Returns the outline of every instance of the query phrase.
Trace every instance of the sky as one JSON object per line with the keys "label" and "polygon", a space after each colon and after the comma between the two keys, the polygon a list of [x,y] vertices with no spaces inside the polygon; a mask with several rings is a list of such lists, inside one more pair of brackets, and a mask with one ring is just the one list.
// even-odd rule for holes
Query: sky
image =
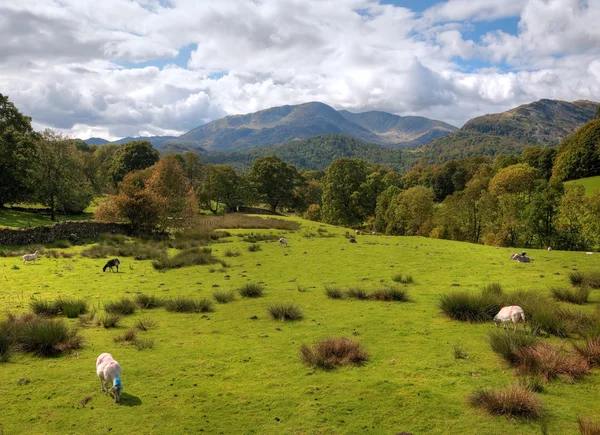
{"label": "sky", "polygon": [[381,110],[404,116],[417,115],[445,121],[459,127],[472,117],[495,113],[544,98],[572,101],[580,99],[600,100],[600,0],[125,0],[0,0],[0,90],[25,114],[32,117],[35,129],[51,128],[79,138],[102,137],[110,140],[126,136],[177,135],[223,116],[252,112],[276,106],[316,101],[355,112]]}

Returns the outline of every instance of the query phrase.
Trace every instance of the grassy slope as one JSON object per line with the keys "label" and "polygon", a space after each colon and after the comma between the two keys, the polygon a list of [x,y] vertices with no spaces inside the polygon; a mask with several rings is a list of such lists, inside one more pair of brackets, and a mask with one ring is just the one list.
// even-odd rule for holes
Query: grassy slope
{"label": "grassy slope", "polygon": [[569,181],[564,184],[579,184],[584,186],[587,195],[591,195],[595,191],[600,189],[600,176],[594,176],[596,177],[591,177],[575,180]]}
{"label": "grassy slope", "polygon": [[[232,266],[223,272],[209,273],[210,265],[156,273],[149,262],[122,258],[122,274],[102,273],[103,260],[43,258],[39,263],[13,270],[18,258],[0,258],[3,283],[0,295],[0,311],[24,311],[31,295],[53,299],[60,295],[83,297],[96,304],[140,291],[161,296],[210,296],[215,288],[232,289],[249,280],[266,283],[265,297],[216,306],[216,312],[207,314],[177,314],[158,309],[129,316],[119,330],[83,329],[87,344],[76,356],[45,360],[19,355],[10,363],[0,365],[0,429],[7,433],[107,433],[186,433],[191,432],[220,433],[293,434],[394,433],[405,431],[422,434],[540,433],[540,425],[488,416],[466,405],[465,397],[479,387],[504,386],[514,380],[514,374],[490,349],[485,339],[492,324],[472,325],[450,320],[441,315],[437,306],[439,295],[457,288],[473,290],[488,282],[501,282],[507,291],[525,288],[547,292],[550,286],[566,284],[570,269],[589,270],[597,266],[597,258],[574,252],[529,251],[534,263],[522,264],[508,260],[510,250],[439,240],[410,237],[359,236],[356,246],[342,238],[343,230],[327,226],[338,238],[306,238],[301,235],[317,230],[316,224],[303,221],[303,230],[286,234],[290,247],[261,242],[263,250],[251,254],[236,236],[230,244],[212,245],[217,256],[229,248],[240,248],[242,256],[226,259]],[[581,383],[552,382],[540,397],[549,413],[550,433],[577,433],[577,416],[598,416],[600,374],[597,370]],[[359,340],[372,354],[365,366],[328,372],[314,371],[299,363],[299,345],[330,335],[345,335]],[[411,274],[417,282],[409,287],[413,302],[404,304],[369,301],[328,300],[323,293],[324,284],[359,285],[372,289],[399,272]],[[111,352],[123,367],[124,392],[121,407],[101,394],[95,372],[95,359],[101,352]],[[155,349],[142,351],[111,340],[143,315],[159,321],[159,328],[143,335],[156,337]],[[265,307],[274,301],[292,301],[303,307],[305,319],[295,323],[281,323],[268,319]],[[466,361],[453,359],[453,344],[460,343],[470,355]],[[78,403],[88,395],[93,399],[84,409]],[[16,386],[19,378],[30,378],[31,384]],[[592,301],[600,302],[600,291],[593,291]],[[297,285],[308,286],[308,292],[298,292]]]}

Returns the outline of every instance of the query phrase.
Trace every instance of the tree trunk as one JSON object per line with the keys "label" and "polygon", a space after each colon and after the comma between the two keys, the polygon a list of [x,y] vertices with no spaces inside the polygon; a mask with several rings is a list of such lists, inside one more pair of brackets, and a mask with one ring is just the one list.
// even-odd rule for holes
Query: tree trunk
{"label": "tree trunk", "polygon": [[54,196],[51,196],[50,205],[51,220],[54,221],[56,221],[55,205],[55,201]]}

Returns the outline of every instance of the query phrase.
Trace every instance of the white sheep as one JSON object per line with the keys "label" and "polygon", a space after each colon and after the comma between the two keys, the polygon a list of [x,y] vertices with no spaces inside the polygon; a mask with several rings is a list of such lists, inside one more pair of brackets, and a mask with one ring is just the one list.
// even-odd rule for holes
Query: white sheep
{"label": "white sheep", "polygon": [[552,247],[550,246],[548,246],[547,250],[550,251],[552,251]]}
{"label": "white sheep", "polygon": [[27,254],[23,255],[22,259],[24,265],[26,262],[30,262],[32,261],[35,265],[35,262],[39,254],[39,252],[37,249],[34,254]]}
{"label": "white sheep", "polygon": [[96,367],[96,372],[100,381],[102,391],[108,396],[109,390],[109,385],[113,385],[110,389],[113,394],[115,402],[119,404],[122,389],[121,378],[121,368],[118,362],[114,360],[111,354],[107,353],[103,353],[97,358]]}
{"label": "white sheep", "polygon": [[283,237],[279,239],[279,241],[280,245],[286,247],[286,248],[288,247],[287,240]]}
{"label": "white sheep", "polygon": [[525,316],[524,312],[522,308],[518,306],[504,306],[498,313],[494,318],[494,322],[498,328],[501,321],[504,325],[504,329],[508,328],[507,327],[507,323],[512,321],[514,325],[514,331],[516,331],[519,320],[523,320],[524,330],[526,330],[526,323]]}
{"label": "white sheep", "polygon": [[377,234],[374,230],[372,233],[372,236],[376,236]]}
{"label": "white sheep", "polygon": [[358,235],[360,235],[360,231],[359,230],[355,230],[355,234]]}

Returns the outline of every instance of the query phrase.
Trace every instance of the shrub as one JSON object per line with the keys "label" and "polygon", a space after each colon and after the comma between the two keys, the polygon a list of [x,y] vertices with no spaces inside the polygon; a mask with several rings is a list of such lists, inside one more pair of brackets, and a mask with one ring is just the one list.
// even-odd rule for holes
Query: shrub
{"label": "shrub", "polygon": [[504,415],[510,417],[526,419],[537,419],[541,417],[541,403],[534,393],[520,386],[516,385],[503,390],[498,391],[488,390],[480,390],[472,394],[468,398],[468,403],[473,406],[482,408],[492,415]]}
{"label": "shrub", "polygon": [[197,265],[205,265],[219,263],[218,259],[202,248],[195,248],[186,249],[172,257],[165,255],[161,256],[161,258],[152,262],[153,267],[157,270],[162,270],[173,269]]}
{"label": "shrub", "polygon": [[150,318],[144,317],[146,318],[141,318],[137,320],[134,326],[134,328],[135,328],[141,331],[148,331],[149,329],[153,329],[157,327],[158,323],[154,320]]}
{"label": "shrub", "polygon": [[59,314],[59,308],[53,303],[49,301],[35,299],[31,300],[29,304],[32,311],[36,314],[40,316],[54,316]]}
{"label": "shrub", "polygon": [[149,295],[141,293],[137,293],[135,297],[135,302],[138,307],[142,309],[151,309],[163,306],[165,301],[154,295]]}
{"label": "shrub", "polygon": [[392,277],[392,281],[404,284],[410,284],[414,282],[414,281],[411,275],[409,275],[397,274]]}
{"label": "shrub", "polygon": [[585,359],[590,366],[596,366],[600,367],[600,336],[587,339],[583,344],[574,343],[574,347],[581,357]]}
{"label": "shrub", "polygon": [[581,378],[589,373],[589,367],[586,361],[578,354],[570,354],[554,348],[545,343],[540,343],[533,347],[525,347],[520,349],[516,352],[518,360],[518,370],[523,373],[542,376],[547,380],[553,379],[559,376],[564,376],[572,380],[576,380]]}
{"label": "shrub", "polygon": [[104,308],[107,313],[113,314],[126,315],[133,314],[135,311],[135,303],[130,299],[125,297],[120,300],[113,302],[109,302],[104,304]]}
{"label": "shrub", "polygon": [[587,303],[589,298],[590,293],[590,289],[587,287],[579,287],[575,289],[561,288],[552,288],[551,292],[555,300],[565,302],[581,305]]}
{"label": "shrub", "polygon": [[257,243],[253,243],[248,246],[248,251],[252,252],[256,252],[261,250],[262,249],[260,245]]}
{"label": "shrub", "polygon": [[167,300],[165,306],[167,311],[172,312],[189,313],[210,312],[214,311],[213,303],[208,299],[200,299],[196,300],[191,298],[180,297],[177,297]]}
{"label": "shrub", "polygon": [[536,292],[517,292],[511,296],[512,304],[522,307],[527,317],[527,321],[531,324],[532,328],[537,331],[542,331],[560,337],[566,337],[569,331],[568,318],[569,312],[544,295]]}
{"label": "shrub", "polygon": [[336,367],[348,365],[360,365],[368,359],[369,355],[361,348],[359,343],[350,339],[343,337],[329,337],[316,342],[311,346],[303,344],[300,349],[301,358],[304,363],[310,366],[326,370],[332,369]]}
{"label": "shrub", "polygon": [[395,287],[387,287],[382,289],[377,290],[369,294],[369,298],[374,300],[383,301],[388,301],[405,302],[409,300],[406,290]]}
{"label": "shrub", "polygon": [[535,346],[540,342],[538,338],[532,334],[518,333],[508,333],[502,330],[492,331],[489,336],[489,340],[492,350],[501,356],[512,365],[518,365],[520,362],[520,355],[519,351],[524,348],[530,348]]}
{"label": "shrub", "polygon": [[578,422],[579,430],[581,435],[600,435],[600,423],[597,423],[590,420],[586,420],[579,417]]}
{"label": "shrub", "polygon": [[137,330],[134,328],[130,328],[125,332],[121,335],[116,337],[113,339],[115,343],[126,342],[133,343],[137,338]]}
{"label": "shrub", "polygon": [[216,291],[212,293],[214,298],[218,303],[224,304],[235,300],[235,293],[232,291]]}
{"label": "shrub", "polygon": [[461,345],[455,344],[453,348],[454,352],[454,358],[457,359],[466,359],[469,357],[468,356],[467,352],[463,349]]}
{"label": "shrub", "polygon": [[273,319],[282,321],[291,320],[299,320],[303,318],[302,310],[297,306],[293,304],[289,303],[277,303],[269,305],[268,309],[269,313]]}
{"label": "shrub", "polygon": [[62,298],[55,301],[55,305],[59,310],[63,314],[68,318],[77,318],[79,315],[84,314],[88,311],[88,305],[86,301],[82,299],[62,299]]}
{"label": "shrub", "polygon": [[500,283],[489,283],[491,284],[486,284],[482,289],[482,295],[487,296],[501,296],[503,295],[503,291],[502,287]]}
{"label": "shrub", "polygon": [[241,255],[241,253],[237,250],[235,250],[227,249],[224,254],[227,257],[237,257]]}
{"label": "shrub", "polygon": [[346,296],[350,298],[353,298],[361,300],[365,300],[369,298],[369,296],[365,290],[361,288],[354,287],[350,287],[346,292]]}
{"label": "shrub", "polygon": [[328,298],[335,299],[343,299],[343,292],[340,288],[328,286],[325,286],[325,291]]}
{"label": "shrub", "polygon": [[155,341],[155,338],[141,338],[134,341],[134,345],[136,346],[137,350],[140,350],[153,349]]}
{"label": "shrub", "polygon": [[262,285],[255,283],[247,283],[238,289],[238,291],[242,297],[254,298],[259,297],[263,295],[264,289]]}
{"label": "shrub", "polygon": [[255,243],[261,241],[276,241],[280,239],[280,236],[272,234],[253,234],[253,233],[249,235],[245,235],[242,240],[245,242],[251,243]]}
{"label": "shrub", "polygon": [[105,328],[107,328],[105,329],[117,327],[121,320],[122,320],[122,316],[121,316],[117,314],[107,314],[107,315],[99,319],[99,324]]}
{"label": "shrub", "polygon": [[494,295],[486,294],[477,295],[466,292],[455,292],[448,294],[442,295],[440,301],[439,306],[444,313],[451,318],[462,321],[481,322],[492,320],[502,306],[501,300]]}

